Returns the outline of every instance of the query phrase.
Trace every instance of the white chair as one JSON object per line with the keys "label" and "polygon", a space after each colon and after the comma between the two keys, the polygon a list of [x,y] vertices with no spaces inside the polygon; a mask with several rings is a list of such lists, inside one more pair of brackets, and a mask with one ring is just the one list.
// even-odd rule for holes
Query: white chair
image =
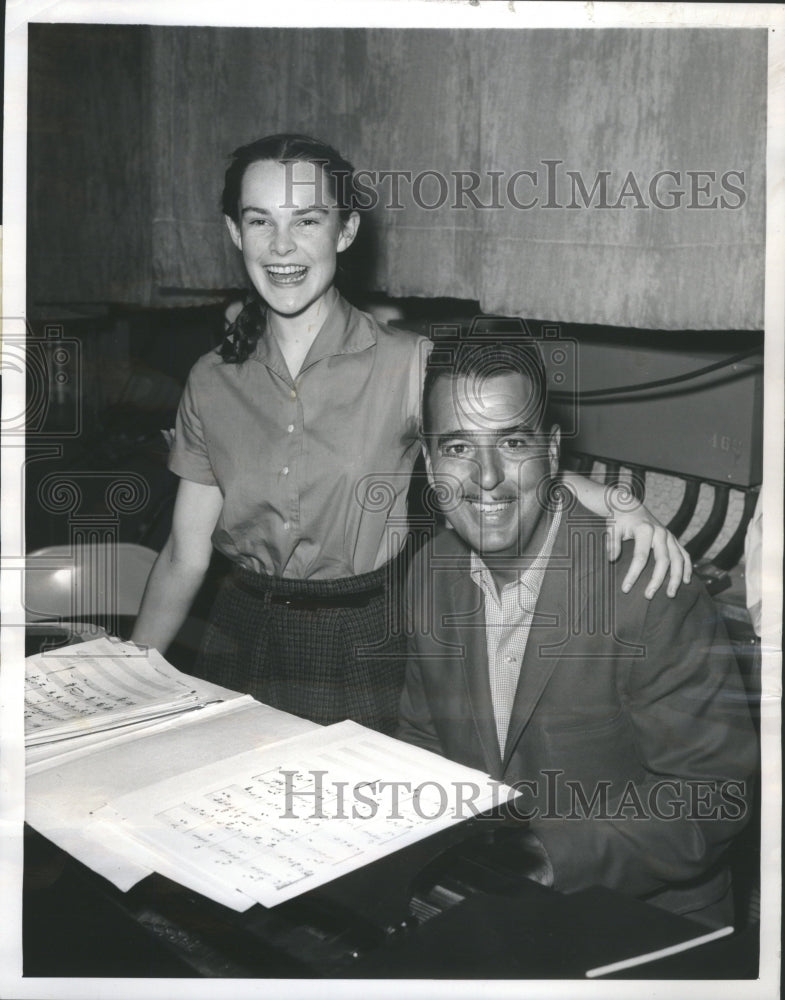
{"label": "white chair", "polygon": [[95,618],[114,621],[120,616],[134,616],[138,614],[147,579],[158,552],[137,544],[109,542],[87,542],[82,544],[49,546],[30,553],[25,560],[25,618],[27,622],[89,620]]}

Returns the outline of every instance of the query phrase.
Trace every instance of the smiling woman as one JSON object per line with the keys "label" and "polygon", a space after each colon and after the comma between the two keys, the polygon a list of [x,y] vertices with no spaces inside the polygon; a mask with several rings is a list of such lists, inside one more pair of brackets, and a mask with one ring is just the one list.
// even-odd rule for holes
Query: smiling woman
{"label": "smiling woman", "polygon": [[[222,207],[233,243],[240,251],[255,294],[230,327],[222,347],[202,357],[191,371],[180,406],[169,466],[180,478],[172,531],[152,571],[132,639],[164,652],[175,636],[204,577],[214,547],[232,561],[235,569],[217,598],[195,671],[204,677],[325,725],[347,718],[386,732],[395,729],[405,666],[405,636],[397,624],[397,596],[406,537],[406,495],[419,446],[421,382],[430,344],[425,337],[386,327],[344,301],[333,284],[338,256],[352,244],[359,224],[352,166],[329,145],[305,136],[282,133],[236,149],[226,173]],[[689,567],[664,532],[643,508],[627,517],[627,532],[642,527],[638,571],[645,565],[652,537],[660,548],[649,589],[653,592],[671,567],[670,593]],[[581,500],[607,516],[603,489],[577,480]]]}
{"label": "smiling woman", "polygon": [[306,161],[280,162],[271,159],[250,163],[242,178],[239,199],[235,206],[229,205],[226,219],[232,240],[242,254],[249,277],[269,308],[268,320],[270,332],[277,340],[292,375],[296,376],[324,318],[339,295],[333,285],[337,254],[351,246],[360,219],[354,210],[342,218],[335,195],[324,192],[322,169],[318,164]]}

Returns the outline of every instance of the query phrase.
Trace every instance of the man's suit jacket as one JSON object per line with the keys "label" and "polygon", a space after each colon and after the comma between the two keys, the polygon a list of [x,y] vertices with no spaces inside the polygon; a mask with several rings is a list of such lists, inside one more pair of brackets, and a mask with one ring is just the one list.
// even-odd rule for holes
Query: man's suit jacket
{"label": "man's suit jacket", "polygon": [[674,599],[661,590],[647,602],[641,581],[625,596],[619,586],[632,554],[628,543],[617,566],[606,562],[603,540],[604,523],[578,504],[563,517],[540,593],[523,661],[505,748],[499,751],[490,693],[482,593],[469,576],[470,553],[454,531],[444,530],[420,551],[412,564],[407,589],[407,619],[410,646],[398,736],[523,788],[517,811],[531,817],[531,829],[544,845],[554,869],[554,888],[569,891],[600,883],[648,899],[676,912],[695,914],[728,893],[729,876],[720,863],[725,847],[745,823],[758,749],[735,659],[717,611],[700,583],[683,585]]}

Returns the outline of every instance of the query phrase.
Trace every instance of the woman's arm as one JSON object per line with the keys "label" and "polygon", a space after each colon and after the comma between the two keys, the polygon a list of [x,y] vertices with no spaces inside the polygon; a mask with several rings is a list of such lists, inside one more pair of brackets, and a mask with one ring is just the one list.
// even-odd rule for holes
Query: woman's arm
{"label": "woman's arm", "polygon": [[153,567],[145,590],[139,615],[131,637],[134,642],[155,648],[163,654],[177,634],[187,614],[209,566],[212,550],[211,536],[222,507],[223,499],[220,488],[181,479],[176,499],[171,532]]}
{"label": "woman's arm", "polygon": [[615,505],[613,501],[614,492],[602,484],[571,472],[562,472],[562,479],[572,490],[583,505],[609,522],[607,545],[608,558],[612,561],[619,557],[623,541],[630,539],[634,540],[634,553],[629,569],[622,583],[622,592],[628,592],[639,577],[653,550],[655,562],[645,595],[650,600],[668,575],[667,595],[674,596],[682,582],[688,583],[691,577],[692,567],[690,556],[673,535],[642,504],[627,510],[628,503]]}

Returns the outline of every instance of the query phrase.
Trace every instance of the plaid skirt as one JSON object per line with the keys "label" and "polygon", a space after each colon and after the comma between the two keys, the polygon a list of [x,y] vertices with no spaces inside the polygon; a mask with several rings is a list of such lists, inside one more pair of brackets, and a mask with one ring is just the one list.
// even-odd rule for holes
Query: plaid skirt
{"label": "plaid skirt", "polygon": [[261,702],[325,725],[348,719],[388,734],[396,728],[400,695],[404,679],[406,648],[399,613],[403,561],[399,558],[372,573],[332,580],[302,581],[264,576],[237,566],[224,582],[213,607],[204,642],[194,672],[200,677],[251,695]]}

